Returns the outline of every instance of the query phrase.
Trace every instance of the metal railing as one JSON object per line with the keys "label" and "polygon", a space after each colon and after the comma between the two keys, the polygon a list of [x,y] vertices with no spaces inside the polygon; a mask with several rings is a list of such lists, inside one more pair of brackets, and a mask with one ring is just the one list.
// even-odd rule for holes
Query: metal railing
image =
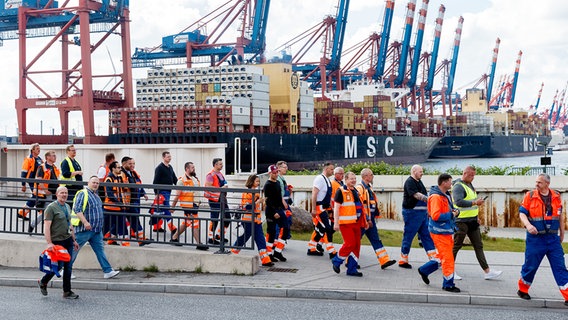
{"label": "metal railing", "polygon": [[[201,244],[218,249],[217,253],[228,253],[228,249],[254,249],[254,231],[249,240],[242,246],[234,246],[238,237],[244,234],[244,224],[255,224],[254,219],[243,221],[243,214],[251,214],[250,210],[241,207],[241,197],[243,193],[259,194],[260,190],[256,189],[200,187],[173,186],[144,184],[122,184],[100,183],[99,191],[105,187],[138,188],[144,189],[149,199],[145,200],[141,195],[139,203],[133,202],[120,204],[120,211],[104,210],[105,222],[105,232],[113,225],[118,226],[115,234],[105,234],[105,243],[137,243],[141,246],[152,244],[163,244],[187,246],[197,246]],[[43,208],[56,199],[50,195],[43,199],[31,193],[29,187],[35,183],[61,183],[84,187],[88,182],[44,180],[0,177],[0,233],[43,235]],[[171,206],[174,196],[181,191],[194,193],[194,203],[199,204],[196,217],[188,217],[183,214],[187,207]],[[212,209],[203,195],[205,191],[221,192],[218,210]],[[216,224],[220,231],[214,233],[220,236],[215,240],[208,237],[210,223]],[[160,192],[172,193],[167,205],[155,199]],[[176,230],[181,230],[182,224],[187,226],[185,232],[178,236],[179,242],[171,242],[171,237]],[[28,219],[17,218],[20,210],[28,210]],[[21,187],[23,181],[26,185],[26,192],[22,194]],[[68,203],[72,205],[73,198],[69,196]],[[212,213],[219,213],[218,218],[212,217]],[[29,200],[29,208],[24,208]],[[132,227],[138,224],[137,231]],[[192,228],[191,222],[198,227]]]}
{"label": "metal railing", "polygon": [[510,174],[515,175],[520,175],[535,176],[541,173],[546,173],[550,175],[556,175],[555,171],[556,167],[552,166],[540,166],[536,167],[512,167],[510,170]]}

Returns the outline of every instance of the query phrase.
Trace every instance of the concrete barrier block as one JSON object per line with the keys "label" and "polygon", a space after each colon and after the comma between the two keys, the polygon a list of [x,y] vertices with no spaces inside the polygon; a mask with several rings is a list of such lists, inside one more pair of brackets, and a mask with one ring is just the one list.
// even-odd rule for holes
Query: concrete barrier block
{"label": "concrete barrier block", "polygon": [[[258,256],[226,254],[216,254],[212,251],[202,252],[189,247],[181,248],[173,248],[167,245],[159,244],[154,244],[142,248],[137,247],[105,246],[105,252],[108,259],[114,269],[134,268],[138,270],[143,270],[147,267],[155,267],[161,271],[173,271],[234,274],[239,275],[254,275],[259,271],[260,265]],[[0,265],[12,267],[34,267],[38,265],[38,257],[47,246],[43,238],[23,236],[0,237],[0,252],[4,252],[0,257]],[[85,245],[80,251],[73,267],[77,270],[84,269],[101,269],[94,253],[89,245]]]}

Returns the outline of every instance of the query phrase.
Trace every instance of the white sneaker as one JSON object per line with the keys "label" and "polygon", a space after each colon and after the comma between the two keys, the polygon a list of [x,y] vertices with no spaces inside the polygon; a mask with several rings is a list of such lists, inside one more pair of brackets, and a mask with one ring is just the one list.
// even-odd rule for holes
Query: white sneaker
{"label": "white sneaker", "polygon": [[76,279],[77,278],[72,272],[71,277],[71,279]]}
{"label": "white sneaker", "polygon": [[104,273],[104,277],[105,279],[109,279],[113,278],[119,274],[121,272],[119,271],[113,270],[107,273]]}
{"label": "white sneaker", "polygon": [[502,274],[502,271],[496,270],[490,270],[489,272],[484,275],[485,280],[489,280],[494,279],[498,277]]}
{"label": "white sneaker", "polygon": [[458,280],[457,281],[464,279],[460,276],[455,272],[454,273],[454,280]]}

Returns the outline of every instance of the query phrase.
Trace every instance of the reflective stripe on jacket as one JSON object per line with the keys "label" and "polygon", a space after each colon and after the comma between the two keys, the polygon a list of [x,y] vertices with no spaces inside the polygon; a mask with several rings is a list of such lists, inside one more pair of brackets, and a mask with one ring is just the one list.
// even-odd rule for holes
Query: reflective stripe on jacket
{"label": "reflective stripe on jacket", "polygon": [[552,211],[548,212],[538,190],[529,191],[525,195],[522,203],[519,209],[519,212],[526,215],[531,223],[537,230],[539,234],[552,233],[557,234],[560,226],[560,218],[562,210],[562,200],[558,191],[550,189]]}
{"label": "reflective stripe on jacket", "polygon": [[[193,208],[194,206],[194,192],[190,191],[188,191],[180,190],[179,201],[181,207],[188,208]],[[179,177],[179,180],[183,181],[183,186],[195,186],[193,179],[189,178],[184,174],[183,176]],[[199,182],[197,182],[197,186],[199,186]]]}
{"label": "reflective stripe on jacket", "polygon": [[[51,177],[54,176],[56,177],[60,175],[60,171],[55,165],[55,164],[52,165],[54,173],[54,175],[52,175],[52,170],[47,168],[45,163],[43,163],[40,167],[42,168],[43,172],[43,177],[37,177],[35,178],[46,180],[51,180]],[[36,183],[34,189],[33,193],[37,195],[46,196],[49,185],[49,183]]]}
{"label": "reflective stripe on jacket", "polygon": [[[477,217],[479,212],[479,207],[473,204],[469,207],[460,207],[454,206],[460,210],[459,219],[470,218]],[[473,201],[478,198],[476,191],[471,188],[466,184],[460,181],[455,184],[460,184],[466,192],[466,197],[462,200]],[[452,195],[452,202],[456,203],[455,199]]]}
{"label": "reflective stripe on jacket", "polygon": [[[241,208],[247,211],[242,217],[242,220],[247,221],[251,221],[251,211],[254,211],[254,222],[258,224],[262,224],[261,213],[261,203],[256,203],[260,197],[258,193],[254,195],[254,202],[252,199],[254,193],[243,193],[241,201]],[[254,210],[252,209],[254,205]]]}
{"label": "reflective stripe on jacket", "polygon": [[358,216],[362,213],[361,203],[359,204],[361,212],[357,212],[357,206],[355,201],[355,197],[352,190],[345,186],[339,189],[342,193],[343,201],[340,205],[339,210],[339,224],[348,224],[357,223]]}

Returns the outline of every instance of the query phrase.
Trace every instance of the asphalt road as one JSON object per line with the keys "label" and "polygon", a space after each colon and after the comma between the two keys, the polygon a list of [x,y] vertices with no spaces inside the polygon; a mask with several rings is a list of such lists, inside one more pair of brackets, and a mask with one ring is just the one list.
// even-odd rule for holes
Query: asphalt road
{"label": "asphalt road", "polygon": [[329,320],[334,319],[365,319],[379,317],[383,319],[464,319],[480,320],[497,319],[502,320],[543,319],[552,320],[568,318],[566,311],[559,309],[535,309],[470,306],[389,303],[333,300],[265,298],[253,297],[198,295],[103,291],[81,290],[76,291],[81,297],[77,300],[66,300],[61,297],[61,289],[51,288],[47,297],[42,296],[38,288],[0,287],[0,319],[79,319],[83,320],[128,319],[287,319]]}

